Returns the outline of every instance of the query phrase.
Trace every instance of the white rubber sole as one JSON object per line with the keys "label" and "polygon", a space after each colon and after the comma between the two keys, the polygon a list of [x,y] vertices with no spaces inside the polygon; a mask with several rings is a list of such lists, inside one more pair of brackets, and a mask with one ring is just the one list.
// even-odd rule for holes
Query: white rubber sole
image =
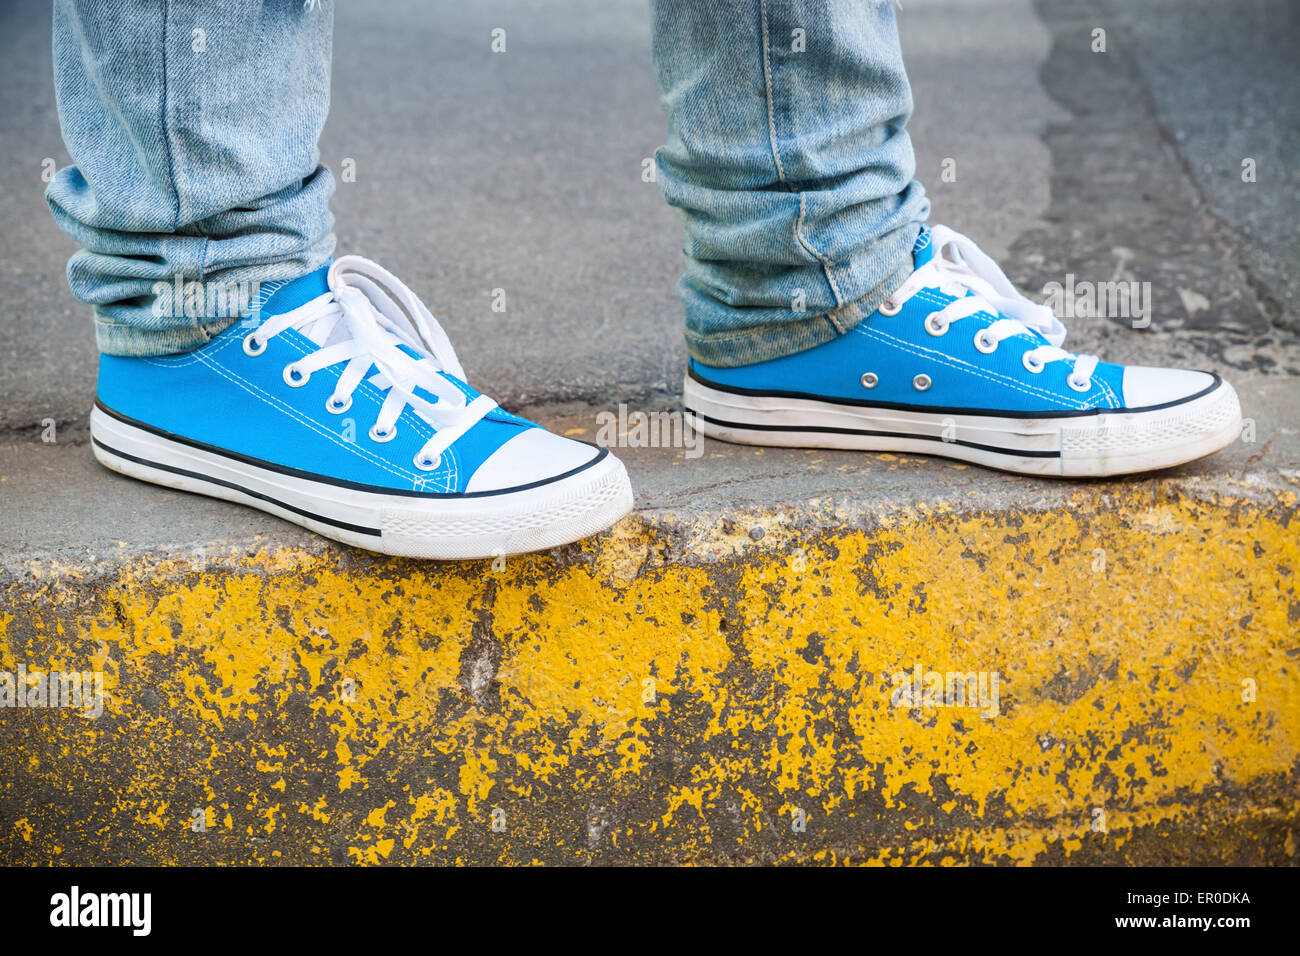
{"label": "white rubber sole", "polygon": [[794,397],[735,392],[705,383],[687,375],[684,387],[684,405],[706,436],[741,444],[902,452],[941,456],[1029,475],[1073,477],[1117,475],[1166,468],[1204,457],[1231,444],[1240,435],[1241,415],[1238,397],[1229,383],[1219,379],[1202,393],[1174,403],[1133,410],[1038,417],[1007,417],[922,411]]}
{"label": "white rubber sole", "polygon": [[92,447],[98,461],[110,469],[141,480],[243,504],[273,514],[336,541],[385,554],[430,559],[482,559],[547,549],[579,540],[606,529],[632,510],[633,496],[625,468],[619,460],[604,450],[592,463],[553,480],[511,490],[444,497],[376,492],[315,480],[266,468],[216,450],[187,443],[126,422],[97,406],[91,412]]}

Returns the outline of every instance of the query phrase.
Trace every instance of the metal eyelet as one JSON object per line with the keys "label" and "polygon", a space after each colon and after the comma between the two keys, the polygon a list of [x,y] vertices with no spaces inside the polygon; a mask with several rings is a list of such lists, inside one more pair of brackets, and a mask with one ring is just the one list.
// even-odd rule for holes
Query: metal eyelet
{"label": "metal eyelet", "polygon": [[867,372],[862,375],[860,379],[861,385],[865,388],[875,388],[879,381],[879,378],[877,374],[872,372]]}
{"label": "metal eyelet", "polygon": [[298,368],[296,364],[291,363],[283,369],[283,379],[289,386],[297,388],[307,384],[310,378],[310,374],[303,374]]}
{"label": "metal eyelet", "polygon": [[[267,342],[256,337],[256,332],[251,332],[243,339],[243,350],[247,356],[257,356],[261,354],[266,350]],[[253,348],[252,346],[260,341],[260,348]]]}
{"label": "metal eyelet", "polygon": [[331,395],[326,401],[325,406],[327,411],[332,414],[341,414],[349,409],[352,404],[352,399],[351,395],[344,397],[340,402],[335,395]]}
{"label": "metal eyelet", "polygon": [[950,323],[946,319],[941,319],[938,313],[932,313],[926,317],[924,325],[927,332],[933,336],[942,336],[948,331]]}
{"label": "metal eyelet", "polygon": [[913,380],[914,387],[919,391],[924,391],[929,389],[932,383],[930,377],[923,373],[915,376]]}
{"label": "metal eyelet", "polygon": [[983,354],[990,354],[997,349],[998,343],[989,339],[986,335],[986,329],[982,329],[974,336],[974,347]]}
{"label": "metal eyelet", "polygon": [[888,298],[878,306],[878,311],[881,315],[888,316],[897,315],[901,310],[903,303],[894,303],[893,298]]}
{"label": "metal eyelet", "polygon": [[1032,352],[1028,351],[1022,354],[1022,363],[1027,370],[1035,374],[1041,373],[1045,367],[1045,363],[1040,362],[1036,363],[1030,358]]}
{"label": "metal eyelet", "polygon": [[387,431],[379,431],[376,424],[369,429],[368,434],[371,440],[378,443],[385,443],[390,441],[396,437],[397,433],[397,429],[395,425]]}
{"label": "metal eyelet", "polygon": [[414,456],[413,463],[416,468],[422,471],[433,471],[440,465],[441,459],[441,455],[431,458],[421,453]]}
{"label": "metal eyelet", "polygon": [[1075,376],[1072,373],[1066,380],[1068,386],[1075,391],[1084,392],[1091,390],[1092,383],[1090,379],[1082,382],[1076,382]]}

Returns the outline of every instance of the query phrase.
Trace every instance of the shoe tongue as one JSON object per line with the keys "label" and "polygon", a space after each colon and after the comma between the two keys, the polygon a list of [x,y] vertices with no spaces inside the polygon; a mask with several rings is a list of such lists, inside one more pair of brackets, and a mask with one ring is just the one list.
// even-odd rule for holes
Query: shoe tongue
{"label": "shoe tongue", "polygon": [[328,265],[293,280],[262,283],[261,288],[261,303],[250,306],[250,312],[259,312],[263,317],[285,313],[329,291],[327,278]]}
{"label": "shoe tongue", "polygon": [[912,248],[912,254],[914,261],[914,270],[920,268],[933,259],[933,246],[931,230],[924,224]]}

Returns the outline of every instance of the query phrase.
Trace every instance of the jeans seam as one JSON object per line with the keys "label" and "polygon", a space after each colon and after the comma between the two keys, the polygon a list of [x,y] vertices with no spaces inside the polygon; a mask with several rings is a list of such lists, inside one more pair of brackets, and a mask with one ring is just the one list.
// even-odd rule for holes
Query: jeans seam
{"label": "jeans seam", "polygon": [[162,85],[160,109],[160,116],[163,143],[166,153],[168,168],[168,180],[173,196],[173,231],[179,227],[181,219],[181,207],[179,190],[176,181],[175,165],[169,120],[169,103],[171,91],[169,80],[170,59],[169,54],[170,33],[169,29],[171,6],[170,0],[164,0],[163,7],[162,42]]}
{"label": "jeans seam", "polygon": [[[827,258],[812,246],[803,233],[803,226],[805,214],[805,198],[803,192],[787,179],[780,156],[775,120],[772,70],[770,60],[770,34],[768,25],[766,0],[760,0],[760,11],[765,100],[767,109],[769,140],[778,176],[780,182],[790,187],[798,195],[799,211],[794,227],[794,236],[802,248],[821,265],[837,307],[844,306],[843,298],[831,270],[832,264]],[[837,320],[828,316],[832,324],[841,334],[847,330],[839,324]]]}
{"label": "jeans seam", "polygon": [[195,227],[204,240],[203,248],[199,257],[199,271],[198,278],[200,282],[204,281],[208,273],[208,269],[211,265],[210,258],[212,250],[212,243],[211,239],[204,231],[201,223],[196,223]]}
{"label": "jeans seam", "polygon": [[[799,192],[799,214],[795,226],[796,237],[804,248],[819,261],[835,299],[837,309],[844,305],[843,298],[831,270],[832,264],[827,258],[817,251],[803,235],[803,227],[805,208],[804,194]],[[839,327],[837,322],[833,319],[831,320],[842,332],[847,330]]]}
{"label": "jeans seam", "polygon": [[759,6],[765,93],[769,130],[769,140],[779,181],[783,183],[787,182],[780,157],[775,124],[774,105],[772,90],[772,79],[770,63],[770,44],[766,0],[760,0]]}
{"label": "jeans seam", "polygon": [[[909,262],[862,296],[831,311],[826,317],[837,327],[842,328],[845,332],[853,330],[862,320],[873,314],[881,303],[900,288],[912,270]],[[844,324],[841,320],[846,317],[850,319],[850,324]]]}

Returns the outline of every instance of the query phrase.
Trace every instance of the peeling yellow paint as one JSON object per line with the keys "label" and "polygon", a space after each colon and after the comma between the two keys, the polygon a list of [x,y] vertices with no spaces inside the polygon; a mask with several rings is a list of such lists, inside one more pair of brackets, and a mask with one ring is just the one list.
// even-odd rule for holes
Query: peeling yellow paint
{"label": "peeling yellow paint", "polygon": [[[563,562],[544,555],[509,559],[503,573],[485,565],[435,566],[279,548],[231,559],[214,571],[167,559],[139,560],[77,603],[59,592],[68,569],[42,568],[6,586],[0,623],[0,664],[96,661],[114,676],[103,720],[75,725],[46,714],[50,731],[23,737],[28,774],[71,793],[79,774],[98,773],[115,795],[84,824],[155,831],[168,826],[168,809],[238,792],[247,809],[223,815],[223,831],[276,844],[231,843],[229,859],[252,860],[327,843],[355,862],[474,857],[528,862],[553,845],[565,860],[602,846],[661,847],[676,861],[709,857],[716,838],[760,856],[758,837],[823,843],[801,857],[827,862],[1019,861],[1092,852],[1094,812],[1105,814],[1109,848],[1120,852],[1139,832],[1196,819],[1195,799],[1226,784],[1273,793],[1293,814],[1296,795],[1288,777],[1300,754],[1300,676],[1294,654],[1298,537],[1289,526],[1294,500],[1267,508],[1248,498],[1207,502],[1113,489],[1107,499],[1082,491],[1073,509],[995,517],[936,507],[880,518],[873,527],[805,538],[785,514],[756,515],[683,530],[687,560],[669,563],[661,533],[633,519]],[[997,714],[956,706],[895,706],[893,677],[925,671],[999,674]],[[16,838],[53,851],[97,842],[47,807],[23,805]],[[806,835],[790,834],[791,809],[806,813]],[[799,858],[801,851],[778,842],[761,853]],[[32,715],[0,712],[4,733]],[[502,807],[506,829],[492,830],[492,811]],[[160,847],[156,859],[179,859],[179,848]]]}

